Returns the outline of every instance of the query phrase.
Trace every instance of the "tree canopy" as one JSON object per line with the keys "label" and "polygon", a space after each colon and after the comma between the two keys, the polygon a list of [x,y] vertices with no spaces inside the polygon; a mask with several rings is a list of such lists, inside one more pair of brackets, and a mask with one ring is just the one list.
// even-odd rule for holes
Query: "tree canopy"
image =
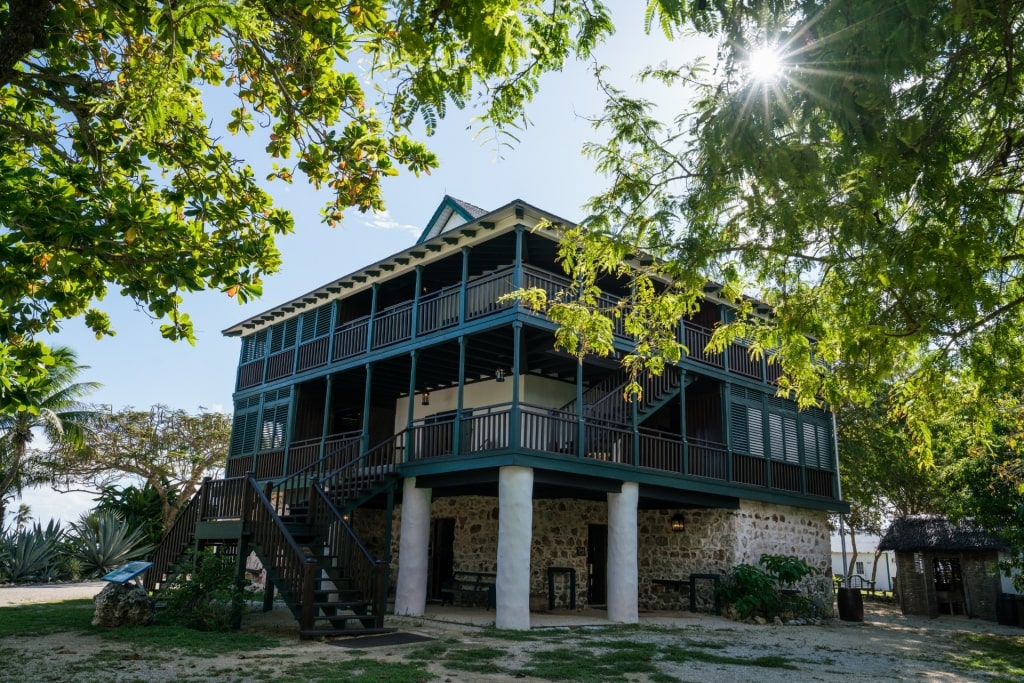
{"label": "tree canopy", "polygon": [[[682,351],[662,334],[665,324],[691,312],[709,278],[722,286],[719,293],[737,305],[738,315],[715,334],[716,346],[741,338],[785,369],[781,392],[794,391],[801,402],[867,400],[891,377],[890,409],[903,419],[917,453],[928,456],[930,395],[951,377],[968,377],[983,396],[1004,394],[1024,380],[1024,233],[1021,220],[1024,192],[1024,2],[903,0],[823,1],[797,0],[650,0],[647,16],[651,27],[677,37],[692,29],[720,39],[714,70],[695,65],[662,65],[645,70],[643,78],[675,88],[693,84],[698,92],[692,105],[673,112],[604,83],[609,101],[595,124],[606,140],[586,149],[610,183],[588,203],[589,215],[563,252],[582,283],[610,276],[633,278],[637,294],[626,316],[655,333],[641,337],[633,363],[637,368]],[[749,59],[765,49],[776,51],[781,67],[774,77],[756,74]],[[748,294],[773,306],[770,315],[757,315]],[[624,271],[621,262],[631,257],[640,271]],[[595,326],[576,318],[580,331]]]}
{"label": "tree canopy", "polygon": [[162,529],[169,529],[181,508],[195,493],[205,476],[214,474],[225,465],[230,441],[231,416],[206,410],[193,415],[183,410],[157,405],[148,410],[124,409],[112,412],[94,411],[86,427],[84,447],[57,446],[46,453],[45,462],[57,490],[83,490],[97,495],[109,502],[118,498],[112,491],[128,482],[140,483],[145,496],[159,498]]}
{"label": "tree canopy", "polygon": [[47,469],[36,451],[31,450],[30,445],[39,433],[54,447],[79,448],[85,441],[85,427],[93,411],[82,401],[100,385],[93,382],[76,382],[78,375],[85,367],[78,364],[75,352],[63,347],[53,349],[54,362],[28,395],[31,404],[10,412],[0,411],[0,528],[2,528],[7,504],[16,496],[20,496],[24,488],[45,482],[48,477]]}
{"label": "tree canopy", "polygon": [[[482,100],[481,126],[505,127],[518,122],[543,73],[558,68],[570,55],[583,55],[612,28],[602,4],[587,0],[522,0],[512,5],[500,0],[424,3],[407,0],[185,0],[142,2],[115,0],[3,0],[0,11],[0,406],[26,405],[33,383],[41,381],[53,359],[36,335],[57,330],[64,319],[81,316],[98,337],[113,333],[109,319],[94,305],[110,291],[133,299],[163,324],[164,337],[193,340],[192,324],[181,306],[183,293],[214,288],[243,301],[259,294],[261,279],[280,265],[274,237],[293,230],[292,216],[275,205],[249,162],[232,152],[224,137],[253,134],[275,164],[271,179],[290,183],[295,176],[326,190],[325,220],[334,226],[350,206],[362,211],[382,208],[382,179],[400,171],[429,172],[438,159],[407,131],[419,119],[430,133],[449,108]],[[215,96],[235,103],[216,116],[208,105]]]}

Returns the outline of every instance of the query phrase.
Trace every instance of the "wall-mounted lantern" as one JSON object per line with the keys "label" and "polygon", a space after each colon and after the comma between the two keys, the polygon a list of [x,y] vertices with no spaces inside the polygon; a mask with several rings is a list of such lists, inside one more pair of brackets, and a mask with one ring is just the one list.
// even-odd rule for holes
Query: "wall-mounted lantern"
{"label": "wall-mounted lantern", "polygon": [[430,402],[430,391],[424,391],[421,396],[421,405],[428,406]]}
{"label": "wall-mounted lantern", "polygon": [[498,368],[495,372],[495,382],[504,382],[506,374],[504,369]]}
{"label": "wall-mounted lantern", "polygon": [[670,527],[672,531],[677,533],[685,531],[685,518],[683,513],[679,512],[674,515],[670,520]]}

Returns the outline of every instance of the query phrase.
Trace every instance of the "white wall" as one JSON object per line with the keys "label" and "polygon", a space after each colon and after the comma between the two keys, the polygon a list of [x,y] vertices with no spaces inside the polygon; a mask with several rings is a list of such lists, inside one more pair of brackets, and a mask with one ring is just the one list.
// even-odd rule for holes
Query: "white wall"
{"label": "white wall", "polygon": [[[896,566],[895,553],[891,551],[884,551],[877,559],[878,568],[875,577],[875,586],[877,590],[892,591],[892,582],[896,575]],[[875,562],[875,543],[865,546],[860,543],[858,537],[858,552],[856,562],[863,563],[864,570],[862,574],[864,578],[870,580]],[[832,575],[845,575],[843,562],[842,552],[833,548],[832,553]],[[852,552],[848,542],[847,549],[847,563],[852,559]]]}

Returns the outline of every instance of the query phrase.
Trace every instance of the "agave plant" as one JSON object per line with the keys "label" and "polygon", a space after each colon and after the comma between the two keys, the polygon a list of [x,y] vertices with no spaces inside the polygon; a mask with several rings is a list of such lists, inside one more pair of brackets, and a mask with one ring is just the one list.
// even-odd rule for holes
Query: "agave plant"
{"label": "agave plant", "polygon": [[59,545],[64,533],[58,522],[51,520],[44,529],[38,522],[29,528],[9,530],[0,537],[0,576],[5,581],[17,582],[28,581],[44,581],[56,578],[59,565]]}
{"label": "agave plant", "polygon": [[72,549],[69,554],[78,562],[83,576],[92,577],[102,576],[128,561],[143,557],[154,548],[146,542],[145,533],[109,512],[83,514],[78,521],[71,524],[73,539]]}

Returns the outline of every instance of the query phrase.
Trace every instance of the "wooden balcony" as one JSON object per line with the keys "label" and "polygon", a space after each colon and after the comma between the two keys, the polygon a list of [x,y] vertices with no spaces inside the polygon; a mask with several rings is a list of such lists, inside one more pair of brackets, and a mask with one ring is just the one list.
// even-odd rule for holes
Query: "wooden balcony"
{"label": "wooden balcony", "polygon": [[[468,280],[464,289],[459,283],[377,311],[374,315],[366,315],[339,323],[332,332],[269,356],[244,363],[239,367],[236,389],[241,390],[290,376],[295,373],[351,359],[416,339],[429,337],[468,322],[478,321],[520,306],[514,302],[499,302],[499,298],[514,291],[514,268],[510,266]],[[677,331],[678,339],[688,349],[687,361],[758,381],[776,383],[779,375],[778,366],[751,359],[744,343],[734,343],[723,353],[712,353],[705,350],[714,331],[689,321],[682,321]],[[570,288],[571,283],[566,277],[525,266],[522,271],[522,288],[542,288],[551,300]],[[614,336],[627,343],[631,340],[625,331],[623,315],[611,315],[611,311],[625,307],[621,298],[606,294],[601,297],[600,304],[612,320]]]}

